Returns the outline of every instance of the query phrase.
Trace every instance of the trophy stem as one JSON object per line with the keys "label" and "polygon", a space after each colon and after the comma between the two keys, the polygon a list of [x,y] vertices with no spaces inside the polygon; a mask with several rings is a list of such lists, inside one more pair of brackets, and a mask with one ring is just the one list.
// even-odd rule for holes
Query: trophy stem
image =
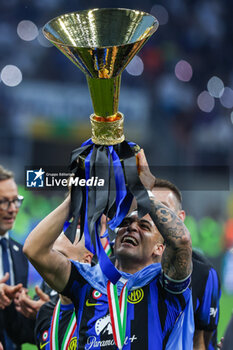
{"label": "trophy stem", "polygon": [[[87,81],[91,97],[95,114],[97,116],[105,118],[110,117],[116,117],[118,110],[119,95],[120,89],[121,78],[121,74],[114,77],[108,79],[102,78],[96,79],[86,75]],[[113,118],[113,122],[114,120],[117,118]]]}

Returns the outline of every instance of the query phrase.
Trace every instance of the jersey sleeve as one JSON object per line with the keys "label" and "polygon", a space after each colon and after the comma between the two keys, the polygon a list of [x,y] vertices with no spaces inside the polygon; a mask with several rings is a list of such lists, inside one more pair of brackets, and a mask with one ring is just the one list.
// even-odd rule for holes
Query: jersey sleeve
{"label": "jersey sleeve", "polygon": [[200,304],[196,312],[195,318],[196,328],[207,331],[214,331],[217,327],[218,322],[219,318],[219,303],[221,295],[221,291],[219,278],[215,269],[211,268],[209,271],[209,275],[206,283],[203,296],[201,300],[200,299]]}
{"label": "jersey sleeve", "polygon": [[77,305],[78,300],[79,302],[80,294],[84,286],[88,284],[87,283],[85,279],[81,276],[73,262],[71,260],[71,271],[69,279],[67,284],[63,291],[62,290],[61,294],[69,298],[73,301],[74,305]]}
{"label": "jersey sleeve", "polygon": [[[34,332],[35,336],[36,344],[38,348],[39,349],[43,348],[49,341],[49,336],[51,321],[53,313],[53,310],[56,304],[56,303],[49,301],[41,306],[40,310],[38,312],[36,320]],[[57,298],[58,300],[58,295]]]}
{"label": "jersey sleeve", "polygon": [[186,290],[189,286],[191,282],[191,273],[189,276],[182,280],[175,280],[169,277],[163,272],[162,273],[160,278],[160,282],[163,288],[167,291],[173,294],[181,294],[186,291]]}

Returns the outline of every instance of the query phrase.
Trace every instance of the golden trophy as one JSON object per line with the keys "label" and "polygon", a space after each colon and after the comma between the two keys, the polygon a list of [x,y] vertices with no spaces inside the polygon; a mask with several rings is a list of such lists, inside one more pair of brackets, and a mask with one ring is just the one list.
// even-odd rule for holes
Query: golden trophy
{"label": "golden trophy", "polygon": [[[86,76],[93,105],[94,112],[90,117],[92,129],[92,139],[83,144],[80,148],[72,152],[71,167],[76,176],[80,176],[84,167],[86,173],[82,176],[86,179],[93,176],[105,179],[104,189],[92,189],[87,186],[84,191],[77,186],[72,186],[71,201],[71,214],[73,221],[67,230],[72,241],[75,233],[79,217],[81,217],[81,229],[85,235],[87,248],[98,255],[101,264],[106,266],[98,234],[98,223],[102,214],[105,213],[110,219],[108,227],[108,235],[110,239],[114,238],[114,230],[119,224],[130,205],[133,195],[137,198],[140,216],[148,212],[150,204],[147,193],[141,184],[137,174],[135,151],[138,147],[134,144],[125,141],[123,130],[124,115],[118,111],[118,106],[121,76],[124,69],[158,27],[158,21],[151,15],[141,11],[126,9],[106,9],[87,10],[65,14],[51,20],[44,27],[43,32],[46,38],[51,42],[77,66]],[[117,280],[111,276],[112,281]]]}

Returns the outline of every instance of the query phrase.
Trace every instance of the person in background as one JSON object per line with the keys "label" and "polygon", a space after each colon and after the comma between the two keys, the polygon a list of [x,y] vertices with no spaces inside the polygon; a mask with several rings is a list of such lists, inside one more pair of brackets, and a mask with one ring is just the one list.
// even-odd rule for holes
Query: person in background
{"label": "person in background", "polygon": [[[195,324],[194,345],[193,349],[198,350],[211,350],[216,349],[217,343],[217,328],[219,317],[219,302],[221,294],[220,281],[216,271],[208,260],[199,252],[193,251],[192,253],[193,269],[191,286],[192,284],[192,291],[194,314]],[[152,192],[156,198],[169,208],[183,221],[185,220],[185,212],[182,208],[182,198],[181,193],[177,187],[169,181],[163,179],[155,178],[155,180]]]}
{"label": "person in background", "polygon": [[22,288],[22,287],[27,288],[28,269],[28,261],[23,253],[21,244],[12,239],[10,235],[10,231],[13,227],[15,221],[20,208],[23,202],[23,197],[19,195],[17,186],[15,182],[13,173],[0,165],[0,279],[2,279],[0,286],[0,340],[5,350],[10,350],[21,349],[20,345],[26,342],[34,343],[33,330],[30,323],[24,316],[17,312],[13,301],[16,295]]}
{"label": "person in background", "polygon": [[50,301],[50,297],[55,296],[53,295],[57,296],[57,292],[53,291],[50,287],[46,285],[44,281],[43,280],[40,288],[37,284],[35,287],[35,295],[33,299],[28,295],[28,293],[27,289],[22,288],[22,290],[15,295],[14,301],[16,309],[19,312],[27,318],[32,319],[30,320],[35,320],[38,312],[41,306],[45,303],[49,301]]}
{"label": "person in background", "polygon": [[[0,284],[3,283],[5,283],[9,278],[9,273],[8,272],[2,277],[4,278],[0,279]],[[0,350],[4,350],[3,347],[2,343],[0,341]],[[3,309],[4,307],[4,305],[2,304],[0,304],[0,309]]]}

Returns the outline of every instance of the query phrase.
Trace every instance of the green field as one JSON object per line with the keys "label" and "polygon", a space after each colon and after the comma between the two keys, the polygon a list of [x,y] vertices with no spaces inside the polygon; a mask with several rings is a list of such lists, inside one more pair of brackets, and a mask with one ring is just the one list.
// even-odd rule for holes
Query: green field
{"label": "green field", "polygon": [[218,329],[218,339],[219,339],[223,336],[227,325],[230,319],[233,309],[233,295],[230,295],[224,292],[222,292],[222,296],[220,302],[220,317]]}
{"label": "green field", "polygon": [[[227,325],[230,319],[232,313],[233,307],[233,295],[228,295],[227,293],[223,292],[222,291],[222,295],[220,305],[220,318],[218,330],[218,339],[219,339],[223,336]],[[23,347],[23,350],[36,350],[37,348],[38,347],[29,344],[25,344]]]}

